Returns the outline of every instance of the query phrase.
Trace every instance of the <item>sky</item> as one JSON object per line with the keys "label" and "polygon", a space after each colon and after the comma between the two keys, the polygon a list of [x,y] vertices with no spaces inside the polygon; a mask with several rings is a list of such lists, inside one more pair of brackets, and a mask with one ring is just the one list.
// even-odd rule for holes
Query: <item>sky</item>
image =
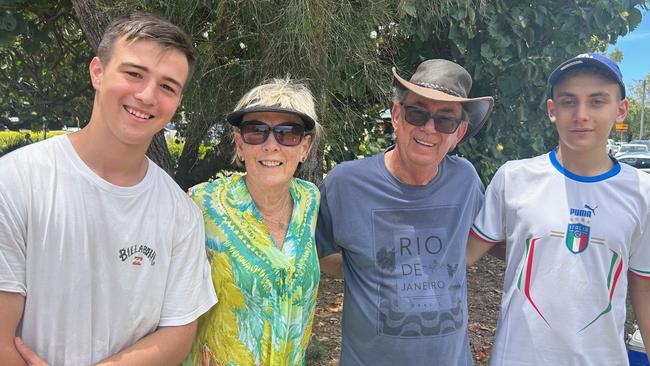
{"label": "sky", "polygon": [[608,49],[608,53],[618,47],[623,53],[623,59],[619,66],[623,75],[626,86],[632,86],[634,81],[642,80],[650,71],[650,12],[644,12],[642,21],[634,31],[622,37],[619,37],[615,45],[610,45]]}

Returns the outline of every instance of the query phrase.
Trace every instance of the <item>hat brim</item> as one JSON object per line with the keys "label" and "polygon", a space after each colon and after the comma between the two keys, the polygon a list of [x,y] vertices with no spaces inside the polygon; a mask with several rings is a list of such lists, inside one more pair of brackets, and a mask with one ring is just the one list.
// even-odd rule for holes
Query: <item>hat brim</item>
{"label": "hat brim", "polygon": [[287,113],[296,115],[301,118],[305,126],[305,131],[310,131],[314,129],[315,125],[315,121],[311,117],[306,114],[296,110],[290,108],[286,108],[273,106],[252,106],[254,107],[245,108],[229,113],[226,117],[227,122],[234,126],[240,126],[242,122],[244,115],[248,113],[264,112]]}
{"label": "hat brim", "polygon": [[493,109],[494,103],[494,99],[489,96],[473,98],[464,98],[445,93],[441,91],[425,87],[409,82],[398,75],[395,66],[392,71],[395,81],[408,90],[418,95],[431,100],[447,102],[458,102],[462,104],[468,115],[469,125],[466,133],[461,142],[463,142],[476,135],[486,123]]}

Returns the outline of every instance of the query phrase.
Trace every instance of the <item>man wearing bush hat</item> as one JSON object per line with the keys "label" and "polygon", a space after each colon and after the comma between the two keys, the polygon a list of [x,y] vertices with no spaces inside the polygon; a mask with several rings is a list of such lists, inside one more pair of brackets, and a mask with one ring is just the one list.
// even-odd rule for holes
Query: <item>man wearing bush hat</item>
{"label": "man wearing bush hat", "polygon": [[321,187],[321,202],[316,237],[322,270],[327,273],[345,277],[345,298],[343,317],[342,365],[420,365],[425,364],[448,365],[472,365],[467,332],[467,304],[465,270],[465,245],[472,221],[482,205],[484,188],[474,167],[464,158],[446,155],[460,143],[474,136],[487,121],[493,106],[492,97],[469,98],[472,80],[468,72],[456,63],[441,58],[422,62],[408,82],[399,76],[393,67],[394,91],[391,113],[396,144],[373,157],[339,164],[329,173]]}

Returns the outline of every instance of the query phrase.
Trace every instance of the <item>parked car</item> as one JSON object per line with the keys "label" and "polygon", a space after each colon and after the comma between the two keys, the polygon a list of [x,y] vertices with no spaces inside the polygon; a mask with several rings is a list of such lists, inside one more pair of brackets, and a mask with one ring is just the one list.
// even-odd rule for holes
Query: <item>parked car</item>
{"label": "parked car", "polygon": [[649,151],[650,151],[650,140],[632,140],[628,143],[633,144],[642,144],[647,146]]}
{"label": "parked car", "polygon": [[635,144],[630,143],[626,144],[623,144],[618,151],[615,156],[617,159],[627,154],[638,153],[644,154],[649,152],[648,146],[644,144]]}
{"label": "parked car", "polygon": [[650,173],[650,154],[641,154],[631,153],[621,157],[617,159],[619,162],[628,164],[647,173]]}

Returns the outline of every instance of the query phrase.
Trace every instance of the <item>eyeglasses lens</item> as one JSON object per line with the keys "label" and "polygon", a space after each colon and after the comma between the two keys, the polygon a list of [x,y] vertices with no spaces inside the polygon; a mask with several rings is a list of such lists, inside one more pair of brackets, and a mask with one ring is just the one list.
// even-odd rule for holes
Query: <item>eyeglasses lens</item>
{"label": "eyeglasses lens", "polygon": [[451,116],[437,114],[433,115],[423,109],[413,106],[405,106],[405,118],[407,122],[418,127],[423,126],[431,119],[433,119],[435,128],[437,132],[448,134],[454,133],[460,124],[461,120]]}
{"label": "eyeglasses lens", "polygon": [[286,146],[295,146],[301,143],[304,133],[304,127],[300,125],[291,123],[281,124],[271,127],[265,123],[261,122],[256,122],[252,123],[245,123],[241,125],[240,130],[243,141],[248,144],[253,145],[263,144],[267,139],[272,130],[274,137],[279,144]]}

